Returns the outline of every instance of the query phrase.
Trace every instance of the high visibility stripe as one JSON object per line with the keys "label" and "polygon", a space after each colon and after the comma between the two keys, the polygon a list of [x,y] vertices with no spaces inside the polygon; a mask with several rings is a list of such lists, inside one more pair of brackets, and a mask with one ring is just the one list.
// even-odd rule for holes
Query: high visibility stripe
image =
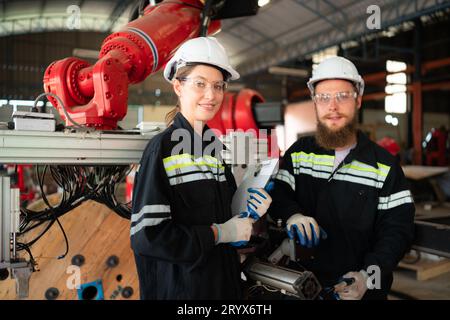
{"label": "high visibility stripe", "polygon": [[175,169],[170,171],[166,171],[169,178],[178,175],[192,173],[198,173],[199,171],[205,173],[211,173],[215,175],[217,175],[224,174],[225,170],[222,168],[216,168],[211,170],[210,167],[208,167],[204,165],[201,165],[197,166],[188,166]]}
{"label": "high visibility stripe", "polygon": [[304,162],[310,162],[315,164],[329,166],[333,166],[334,164],[334,156],[326,155],[319,155],[312,153],[306,154],[308,153],[302,152],[291,153],[291,158],[293,163]]}
{"label": "high visibility stripe", "polygon": [[387,210],[401,205],[407,203],[412,203],[414,202],[410,191],[408,190],[403,190],[405,191],[398,192],[389,196],[390,197],[379,197],[378,211],[379,210]]}
{"label": "high visibility stripe", "polygon": [[316,171],[321,171],[330,173],[333,171],[333,167],[332,166],[324,165],[319,165],[315,163],[302,162],[300,163],[293,163],[293,168],[295,169],[299,169],[303,167],[306,168],[314,169]]}
{"label": "high visibility stripe", "polygon": [[173,170],[185,167],[194,166],[207,166],[212,168],[216,168],[223,169],[223,165],[219,161],[219,160],[215,158],[210,156],[206,156],[195,158],[190,154],[184,154],[180,155],[175,155],[163,159],[164,166],[167,173]]}
{"label": "high visibility stripe", "polygon": [[282,181],[286,183],[295,191],[295,180],[294,176],[290,174],[287,170],[281,169],[280,169],[277,174],[275,178],[276,179]]}
{"label": "high visibility stripe", "polygon": [[225,175],[225,167],[220,163],[218,159],[211,156],[206,155],[202,157],[194,158],[194,156],[188,153],[184,154],[171,156],[163,159],[164,166],[169,179],[170,186],[176,185],[193,181],[214,179],[220,182],[226,181]]}
{"label": "high visibility stripe", "polygon": [[363,173],[371,174],[375,174],[379,176],[387,177],[388,173],[389,173],[390,167],[382,164],[381,163],[377,163],[378,168],[374,167],[358,161],[354,160],[349,164],[343,166],[342,169],[347,168],[354,169],[352,170],[360,171],[363,176],[365,174]]}
{"label": "high visibility stripe", "polygon": [[341,168],[338,172],[342,174],[348,174],[364,178],[369,178],[375,180],[379,182],[383,182],[386,180],[386,176],[382,175],[381,176],[374,172],[361,171],[356,169],[352,167],[344,167],[346,168]]}
{"label": "high visibility stripe", "polygon": [[328,179],[330,175],[330,173],[328,172],[315,171],[309,168],[304,168],[302,167],[298,169],[296,168],[294,168],[294,174],[300,174],[300,173],[309,175],[317,178]]}
{"label": "high visibility stripe", "polygon": [[216,180],[220,182],[226,181],[226,178],[224,174],[220,174],[219,176],[214,176],[212,173],[208,172],[203,172],[201,173],[196,173],[169,178],[169,182],[171,186],[176,185],[177,185],[189,182],[203,180]]}
{"label": "high visibility stripe", "polygon": [[137,213],[132,215],[131,217],[131,221],[132,223],[138,221],[144,214],[153,213],[170,213],[170,206],[168,205],[156,204],[158,205],[146,205]]}
{"label": "high visibility stripe", "polygon": [[342,174],[338,172],[333,176],[333,179],[338,180],[351,182],[366,185],[380,189],[382,188],[384,183],[379,181],[377,181],[370,179],[359,177],[352,176],[347,174]]}
{"label": "high visibility stripe", "polygon": [[149,226],[153,226],[157,225],[166,220],[171,219],[171,217],[163,217],[161,218],[146,218],[142,219],[139,223],[132,227],[131,227],[130,231],[130,235],[132,236],[138,232],[143,228]]}

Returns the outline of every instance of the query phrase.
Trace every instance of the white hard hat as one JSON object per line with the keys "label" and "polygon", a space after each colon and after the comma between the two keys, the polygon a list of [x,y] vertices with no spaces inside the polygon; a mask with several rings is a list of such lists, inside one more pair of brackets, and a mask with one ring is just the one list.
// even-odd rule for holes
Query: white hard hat
{"label": "white hard hat", "polygon": [[199,37],[187,41],[183,43],[166,65],[164,69],[164,78],[171,83],[178,69],[192,63],[202,63],[215,66],[225,71],[230,74],[229,80],[235,80],[240,77],[239,73],[233,69],[229,62],[228,56],[223,46],[213,37]]}
{"label": "white hard hat", "polygon": [[334,56],[336,57],[331,57],[321,62],[313,72],[312,76],[307,83],[308,87],[313,95],[315,84],[320,81],[328,79],[341,79],[348,80],[352,82],[356,85],[359,95],[362,96],[364,91],[364,80],[359,74],[354,64],[349,60],[338,56]]}

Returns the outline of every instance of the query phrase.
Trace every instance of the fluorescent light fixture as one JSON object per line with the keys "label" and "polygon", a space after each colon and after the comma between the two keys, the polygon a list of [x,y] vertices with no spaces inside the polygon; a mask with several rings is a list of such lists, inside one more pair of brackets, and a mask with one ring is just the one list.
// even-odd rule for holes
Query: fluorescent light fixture
{"label": "fluorescent light fixture", "polygon": [[393,117],[391,123],[393,126],[397,126],[399,122],[397,117]]}
{"label": "fluorescent light fixture", "polygon": [[406,93],[394,93],[396,94],[389,95],[385,97],[385,111],[388,113],[406,113],[407,105],[407,98]]}
{"label": "fluorescent light fixture", "polygon": [[386,76],[386,82],[390,84],[407,84],[407,77],[406,73],[393,73],[395,74],[390,74]]}
{"label": "fluorescent light fixture", "polygon": [[388,94],[402,93],[406,92],[406,85],[397,84],[393,84],[391,85],[387,85],[385,88],[385,92]]}
{"label": "fluorescent light fixture", "polygon": [[258,6],[261,7],[265,6],[266,5],[271,1],[269,0],[258,0]]}
{"label": "fluorescent light fixture", "polygon": [[387,60],[386,63],[386,70],[389,72],[396,72],[405,71],[407,67],[406,63],[399,61]]}
{"label": "fluorescent light fixture", "polygon": [[389,114],[385,116],[385,119],[386,123],[391,123],[392,121],[392,117],[393,119],[392,115]]}
{"label": "fluorescent light fixture", "polygon": [[280,75],[284,75],[304,78],[309,76],[309,72],[307,70],[301,69],[283,67],[275,66],[271,66],[273,67],[269,67],[268,72],[271,74]]}

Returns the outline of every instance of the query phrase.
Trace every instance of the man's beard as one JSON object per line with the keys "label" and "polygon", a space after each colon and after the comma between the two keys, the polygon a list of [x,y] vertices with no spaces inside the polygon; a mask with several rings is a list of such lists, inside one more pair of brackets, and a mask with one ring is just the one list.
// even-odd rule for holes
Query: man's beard
{"label": "man's beard", "polygon": [[358,109],[356,108],[355,112],[351,121],[346,124],[340,129],[336,130],[332,130],[327,127],[324,123],[320,121],[316,111],[318,121],[317,125],[317,129],[315,135],[316,141],[318,145],[326,149],[332,149],[341,148],[347,146],[353,139],[356,136],[358,119]]}

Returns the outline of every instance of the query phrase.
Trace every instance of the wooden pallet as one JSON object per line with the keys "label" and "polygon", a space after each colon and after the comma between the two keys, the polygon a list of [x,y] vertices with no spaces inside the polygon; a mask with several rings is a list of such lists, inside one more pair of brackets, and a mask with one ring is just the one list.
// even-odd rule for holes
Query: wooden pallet
{"label": "wooden pallet", "polygon": [[430,279],[438,276],[445,273],[450,272],[450,259],[445,259],[438,261],[434,261],[427,259],[422,259],[417,262],[413,264],[403,262],[403,261],[399,263],[399,267],[410,270],[416,271],[416,277],[418,281],[422,281]]}
{"label": "wooden pallet", "polygon": [[[55,223],[44,236],[32,246],[32,252],[38,264],[39,271],[32,273],[29,284],[29,300],[45,300],[45,292],[50,286],[58,289],[60,293],[58,300],[78,300],[76,289],[67,288],[67,281],[70,274],[66,273],[68,267],[71,263],[71,258],[76,254],[81,254],[86,258],[85,263],[81,268],[81,284],[87,283],[101,279],[105,299],[125,300],[121,295],[115,296],[115,292],[120,287],[131,286],[134,291],[131,299],[139,299],[139,287],[135,263],[130,244],[130,221],[122,218],[105,206],[96,202],[89,200],[64,215],[60,219],[69,240],[70,250],[67,256],[59,260],[55,258],[65,251],[65,242],[61,230]],[[8,279],[0,282],[0,300],[11,300],[16,299],[15,279]],[[110,255],[116,255],[119,259],[119,266],[112,268],[108,268],[105,262]],[[31,240],[41,231],[33,229],[28,236]],[[58,201],[58,197],[49,196],[49,201],[55,205]],[[42,207],[39,203],[33,206],[33,210],[38,210]],[[29,258],[25,253],[24,257]]]}

